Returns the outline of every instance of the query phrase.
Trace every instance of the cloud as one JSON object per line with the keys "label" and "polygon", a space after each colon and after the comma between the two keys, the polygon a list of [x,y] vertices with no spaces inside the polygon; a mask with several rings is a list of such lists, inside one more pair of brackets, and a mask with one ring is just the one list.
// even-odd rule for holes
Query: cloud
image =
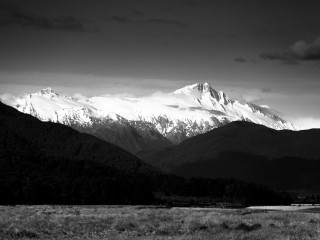
{"label": "cloud", "polygon": [[40,72],[15,71],[0,71],[0,94],[7,92],[18,94],[36,92],[43,88],[50,86],[52,88],[56,91],[68,95],[72,95],[77,92],[81,93],[85,93],[88,97],[108,93],[112,94],[121,93],[131,93],[140,96],[148,95],[156,89],[169,92],[189,82],[177,79],[178,80],[155,78],[118,77],[90,74],[57,73]]}
{"label": "cloud", "polygon": [[309,43],[306,42],[302,40],[298,41],[289,48],[288,50],[280,52],[268,53],[264,53],[260,54],[260,58],[267,60],[279,60],[283,62],[285,64],[299,64],[300,61],[320,61],[320,37],[317,37],[313,42]]}
{"label": "cloud", "polygon": [[320,128],[320,118],[310,117],[306,117],[304,118],[299,118],[292,120],[292,121],[297,129],[297,130],[301,130],[315,128]]}
{"label": "cloud", "polygon": [[89,98],[88,97],[80,93],[76,93],[74,94],[73,94],[72,98],[79,100],[81,100],[85,101]]}
{"label": "cloud", "polygon": [[7,105],[14,106],[12,105],[18,106],[22,104],[24,104],[23,96],[24,97],[28,94],[19,95],[21,96],[16,96],[12,94],[8,93],[3,93],[5,94],[1,94],[0,97],[1,102],[2,102]]}
{"label": "cloud", "polygon": [[186,25],[187,24],[181,21],[175,20],[169,20],[157,18],[153,18],[155,19],[151,19],[144,21],[141,22],[148,24],[165,25],[173,25],[179,27],[185,27]]}
{"label": "cloud", "polygon": [[134,8],[130,8],[131,12],[131,14],[129,15],[134,16],[144,16],[145,15],[144,12],[143,12],[139,10]]}
{"label": "cloud", "polygon": [[264,59],[265,60],[278,60],[282,61],[283,64],[293,65],[297,65],[299,64],[299,60],[293,55],[289,52],[276,52],[274,53],[264,53],[260,54],[260,58]]}
{"label": "cloud", "polygon": [[113,22],[121,24],[130,23],[136,23],[137,21],[126,16],[110,16],[112,17],[108,17],[104,19],[108,22]]}
{"label": "cloud", "polygon": [[240,63],[244,63],[248,61],[248,60],[242,57],[238,57],[234,59],[234,61]]}
{"label": "cloud", "polygon": [[187,24],[181,21],[169,19],[154,18],[143,20],[137,20],[129,16],[109,16],[111,17],[107,17],[104,19],[108,22],[112,22],[120,24],[127,24],[146,25],[169,25],[179,27],[185,27],[186,25]]}
{"label": "cloud", "polygon": [[49,30],[58,30],[65,31],[82,32],[88,30],[94,31],[98,30],[95,28],[89,29],[80,21],[73,16],[55,17],[46,17],[37,15],[32,13],[26,12],[19,7],[14,5],[1,3],[0,6],[0,27],[17,26],[15,27],[28,28],[40,29]]}
{"label": "cloud", "polygon": [[13,102],[16,98],[15,96],[9,93],[3,93],[5,94],[1,94],[0,97],[0,101],[4,102],[5,103],[9,103]]}
{"label": "cloud", "polygon": [[270,93],[277,92],[272,89],[268,87],[263,87],[265,88],[261,88],[261,91],[264,93]]}

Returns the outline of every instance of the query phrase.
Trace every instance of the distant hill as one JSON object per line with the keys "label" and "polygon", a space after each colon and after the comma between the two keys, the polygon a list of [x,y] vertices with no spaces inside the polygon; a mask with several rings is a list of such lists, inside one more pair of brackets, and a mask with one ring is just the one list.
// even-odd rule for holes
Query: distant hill
{"label": "distant hill", "polygon": [[0,102],[0,204],[160,204],[166,204],[183,206],[204,204],[213,204],[219,201],[247,204],[277,204],[287,202],[287,198],[276,193],[265,187],[232,179],[218,179],[214,180],[199,178],[186,179],[165,173],[143,162],[133,155],[112,144],[108,143],[88,134],[81,133],[69,127],[57,123],[43,122],[29,115],[20,112]]}
{"label": "distant hill", "polygon": [[278,131],[261,125],[247,122],[232,122],[227,125],[188,139],[176,146],[159,151],[140,154],[140,158],[151,164],[176,174],[184,176],[217,178],[221,177],[225,178],[232,177],[264,184],[277,188],[285,189],[310,188],[320,188],[320,175],[316,169],[320,169],[320,129],[314,129],[301,131],[281,130]]}

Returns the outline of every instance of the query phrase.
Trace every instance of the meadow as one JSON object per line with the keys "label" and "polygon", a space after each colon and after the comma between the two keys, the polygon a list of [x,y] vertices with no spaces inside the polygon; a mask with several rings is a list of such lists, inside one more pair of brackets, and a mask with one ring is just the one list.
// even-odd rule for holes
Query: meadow
{"label": "meadow", "polygon": [[310,209],[294,211],[277,211],[261,209],[237,209],[197,208],[166,208],[139,206],[53,206],[44,205],[40,206],[0,206],[0,239],[127,239],[218,239],[257,240],[261,239],[286,240],[320,239],[320,214],[319,209]]}

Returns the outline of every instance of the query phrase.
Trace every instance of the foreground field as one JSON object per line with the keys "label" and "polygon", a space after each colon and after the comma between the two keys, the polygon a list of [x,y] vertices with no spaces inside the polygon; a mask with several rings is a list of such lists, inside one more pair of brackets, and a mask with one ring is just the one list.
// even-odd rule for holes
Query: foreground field
{"label": "foreground field", "polygon": [[315,211],[304,212],[300,211],[291,212],[248,209],[231,210],[227,209],[209,209],[175,208],[167,209],[163,208],[130,206],[126,207],[108,206],[16,206],[12,207],[6,206],[0,206],[0,239],[237,239],[256,240],[260,239],[285,240],[320,239],[320,214]]}

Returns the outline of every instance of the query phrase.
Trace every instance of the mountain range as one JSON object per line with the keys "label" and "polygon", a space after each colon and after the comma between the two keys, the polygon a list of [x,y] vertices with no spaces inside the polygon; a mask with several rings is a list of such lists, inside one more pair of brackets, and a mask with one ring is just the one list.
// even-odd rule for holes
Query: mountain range
{"label": "mountain range", "polygon": [[202,84],[198,83],[181,88],[171,93],[158,93],[148,97],[116,96],[107,95],[87,98],[86,97],[76,98],[61,95],[48,88],[35,93],[22,96],[15,99],[9,104],[21,112],[34,116],[42,121],[61,123],[83,133],[88,133],[108,142],[112,143],[132,153],[149,164],[165,171],[185,177],[227,178],[234,177],[238,179],[260,183],[277,189],[318,188],[320,179],[315,171],[319,167],[320,149],[317,139],[320,139],[320,132],[316,129],[301,131],[296,131],[292,124],[282,119],[271,109],[266,106],[260,106],[250,103],[245,103],[229,98],[224,92],[216,90],[206,83]]}
{"label": "mountain range", "polygon": [[213,129],[234,121],[247,121],[266,126],[277,130],[286,129],[295,129],[291,123],[283,119],[267,106],[260,106],[250,103],[245,103],[229,98],[226,93],[216,90],[207,83],[198,83],[181,88],[171,93],[162,93],[154,94],[148,97],[112,96],[108,95],[86,98],[76,98],[61,95],[48,88],[32,94],[21,96],[10,102],[5,102],[22,112],[29,114],[43,121],[59,122],[82,132],[88,133],[115,144],[128,151],[135,154],[142,152],[155,151],[162,148],[171,147],[191,137],[208,132]]}

